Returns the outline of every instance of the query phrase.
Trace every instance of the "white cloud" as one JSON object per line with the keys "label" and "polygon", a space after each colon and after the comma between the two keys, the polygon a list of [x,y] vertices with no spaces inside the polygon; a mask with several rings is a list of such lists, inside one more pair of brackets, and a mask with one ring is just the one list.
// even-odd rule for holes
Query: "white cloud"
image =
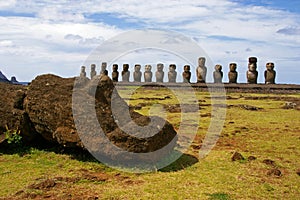
{"label": "white cloud", "polygon": [[[285,58],[299,58],[300,33],[298,34],[300,28],[299,14],[273,9],[269,7],[244,5],[226,0],[203,0],[187,1],[173,0],[156,2],[152,1],[129,0],[125,2],[120,0],[110,0],[88,1],[79,0],[73,3],[64,0],[52,1],[48,0],[40,1],[29,1],[25,0],[0,2],[0,9],[4,7],[14,7],[11,11],[31,14],[36,17],[0,17],[0,43],[2,60],[11,66],[10,71],[16,70],[13,66],[19,67],[21,65],[14,65],[15,55],[22,62],[32,65],[36,63],[46,65],[52,69],[55,65],[70,66],[79,67],[86,54],[105,40],[125,31],[118,28],[118,24],[132,22],[137,23],[140,27],[161,28],[178,31],[192,38],[197,38],[197,41],[205,50],[215,63],[222,63],[225,72],[229,62],[235,61],[240,63],[242,70],[247,70],[247,56],[258,56],[263,70],[265,61],[273,60],[278,62],[278,70],[282,71],[287,67],[292,71],[298,69],[294,68],[300,60],[289,61]],[[86,15],[109,13],[114,19],[113,23],[109,17],[104,17],[102,22],[98,19],[87,19]],[[125,30],[136,28],[131,25]],[[294,82],[298,82],[298,78],[294,77]],[[30,56],[30,63],[25,59]],[[283,80],[290,81],[290,76]],[[165,41],[170,42],[172,37]],[[68,74],[64,70],[62,74]]]}

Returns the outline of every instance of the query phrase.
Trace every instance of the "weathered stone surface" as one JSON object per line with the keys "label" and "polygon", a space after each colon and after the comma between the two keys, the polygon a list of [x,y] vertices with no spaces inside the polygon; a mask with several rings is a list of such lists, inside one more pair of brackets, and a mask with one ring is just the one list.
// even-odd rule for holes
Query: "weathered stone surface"
{"label": "weathered stone surface", "polygon": [[207,67],[205,66],[206,58],[204,57],[199,57],[198,62],[198,67],[196,68],[197,82],[198,83],[205,83],[206,81]]}
{"label": "weathered stone surface", "polygon": [[26,142],[34,139],[36,135],[34,130],[31,125],[31,124],[27,115],[23,109],[23,101],[25,97],[27,90],[26,86],[9,84],[5,83],[0,83],[0,93],[3,94],[0,100],[0,143],[5,140],[4,133],[8,130],[13,131],[11,132],[20,131],[21,137],[22,135]]}
{"label": "weathered stone surface", "polygon": [[[24,103],[25,110],[34,126],[35,130],[44,138],[48,141],[61,144],[65,146],[82,146],[78,135],[75,128],[72,115],[72,92],[74,84],[74,78],[64,79],[54,75],[42,75],[34,79],[28,88],[28,92],[26,97]],[[87,82],[86,78],[85,80],[80,83],[82,88]]]}
{"label": "weathered stone surface", "polygon": [[222,66],[218,64],[218,65],[215,66],[215,71],[213,73],[214,83],[222,83],[223,76],[222,67]]}
{"label": "weathered stone surface", "polygon": [[184,70],[182,74],[184,84],[185,83],[190,83],[191,75],[190,69],[190,65],[185,65],[184,68]]}
{"label": "weathered stone surface", "polygon": [[229,70],[228,75],[229,83],[237,83],[238,73],[236,70],[237,68],[237,64],[235,63],[231,63],[229,64],[230,72]]}
{"label": "weathered stone surface", "polygon": [[[162,127],[152,127],[144,130],[143,134],[150,137],[143,138],[135,137],[139,130],[134,128],[135,123],[141,127],[148,125],[152,121],[163,121],[158,117],[154,117],[150,118],[139,114],[128,108],[128,106],[122,98],[117,93],[113,93],[114,89],[113,81],[106,75],[95,76],[91,81],[86,82],[86,84],[74,89],[74,78],[63,78],[53,75],[43,75],[38,77],[31,83],[24,103],[25,109],[36,131],[43,136],[46,140],[66,146],[71,147],[75,146],[82,147],[84,146],[79,135],[78,131],[75,126],[72,107],[72,97],[73,91],[76,95],[78,93],[76,102],[83,102],[75,108],[77,114],[81,112],[88,115],[90,111],[84,109],[89,108],[94,109],[98,123],[89,125],[90,130],[96,130],[100,126],[109,142],[126,151],[138,153],[143,153],[155,151],[170,143],[170,141],[176,137],[176,133],[171,124],[167,122]],[[107,141],[102,140],[104,137],[91,136],[89,143],[98,146],[105,146]],[[117,113],[123,114],[116,118],[112,113],[112,99],[116,104],[115,108]],[[158,133],[152,136],[150,131],[155,129]],[[102,151],[111,152],[111,148],[107,147]],[[88,108],[90,102],[95,102],[94,106]],[[122,115],[127,111],[131,116]],[[80,134],[90,137],[86,132]],[[131,133],[123,132],[124,128]],[[117,118],[119,124],[115,123]],[[94,151],[96,149],[88,149]],[[115,156],[123,156],[119,154]]]}
{"label": "weathered stone surface", "polygon": [[142,72],[140,71],[141,69],[141,65],[140,64],[136,64],[135,66],[135,70],[133,75],[134,77],[134,82],[141,82]]}

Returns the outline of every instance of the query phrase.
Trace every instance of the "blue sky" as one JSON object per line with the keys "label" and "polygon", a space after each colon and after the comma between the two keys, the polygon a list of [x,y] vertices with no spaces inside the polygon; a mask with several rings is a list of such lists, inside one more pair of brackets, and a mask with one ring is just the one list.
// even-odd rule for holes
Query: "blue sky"
{"label": "blue sky", "polygon": [[[152,28],[176,31],[194,40],[206,53],[212,60],[209,67],[208,80],[211,80],[214,64],[221,64],[225,75],[223,80],[227,82],[228,63],[233,62],[238,62],[239,82],[246,82],[245,74],[247,70],[247,58],[251,56],[258,56],[259,82],[263,82],[263,72],[267,62],[274,62],[277,73],[277,83],[295,83],[300,84],[300,8],[300,1],[296,0],[251,0],[247,1],[237,0],[198,0],[192,1],[169,0],[157,2],[151,1],[127,0],[129,1],[113,0],[85,1],[81,0],[71,1],[60,0],[56,1],[46,0],[8,0],[0,2],[0,70],[8,76],[15,76],[21,81],[30,81],[37,75],[47,73],[53,73],[66,77],[78,75],[81,66],[85,62],[91,52],[105,41],[117,36],[118,34],[137,29]],[[163,56],[158,54],[162,57],[157,57],[157,62],[164,62],[166,66],[172,62],[180,62],[171,56]],[[132,55],[125,60],[120,61],[119,65],[126,61],[133,66],[137,59]],[[100,55],[97,64],[99,72],[102,60]],[[145,65],[149,62],[145,56],[145,62],[139,60],[140,64]],[[178,66],[178,73],[182,71],[183,66]],[[195,66],[198,61],[195,57]],[[157,63],[154,59],[152,63]]]}

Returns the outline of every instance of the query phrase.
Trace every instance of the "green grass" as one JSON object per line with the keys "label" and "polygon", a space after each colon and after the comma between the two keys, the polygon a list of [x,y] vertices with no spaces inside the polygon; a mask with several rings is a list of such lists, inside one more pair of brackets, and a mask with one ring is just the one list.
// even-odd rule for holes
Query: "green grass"
{"label": "green grass", "polygon": [[[192,146],[178,161],[165,168],[153,173],[133,174],[112,169],[100,163],[89,157],[76,155],[76,153],[58,153],[54,151],[31,148],[21,150],[15,152],[0,150],[0,196],[9,199],[21,199],[28,198],[32,195],[40,198],[49,197],[55,199],[99,197],[99,199],[217,199],[223,200],[232,199],[299,199],[300,193],[300,177],[295,173],[300,167],[300,110],[282,110],[286,97],[300,98],[300,94],[281,95],[282,100],[272,100],[264,98],[259,100],[253,100],[244,97],[278,97],[279,95],[271,94],[250,94],[230,93],[225,95],[232,97],[226,101],[227,105],[234,105],[226,109],[226,118],[222,132],[217,144],[205,159],[197,160],[199,149],[192,147],[200,146],[210,122],[211,106],[206,105],[202,106],[198,113],[190,113],[190,115],[202,115],[197,134]],[[137,90],[131,97],[126,90],[120,91],[120,95],[132,106],[144,103],[143,97],[156,98],[171,97],[164,100],[149,100],[145,102],[169,105],[178,104],[178,100],[166,89],[155,90],[151,89]],[[28,189],[29,185],[36,184],[48,179],[54,179],[58,177],[79,178],[73,182],[55,180],[57,184],[52,188],[46,189]],[[180,121],[180,113],[167,113],[167,119],[178,129]],[[206,100],[200,104],[211,104],[209,93],[195,91],[198,100]],[[231,162],[231,157],[234,151],[240,152],[246,159],[242,161]],[[235,105],[244,104],[260,107],[264,109],[256,111],[245,110]],[[274,168],[279,169],[282,173],[281,177],[267,175],[268,171]],[[89,174],[99,177],[106,176],[107,180],[101,181],[87,178]],[[136,111],[148,115],[150,108],[150,104]],[[276,166],[270,166],[262,162],[266,159],[274,160]],[[255,156],[257,160],[249,161],[247,156]],[[188,103],[197,105],[197,102]],[[186,99],[190,97],[185,94]]]}

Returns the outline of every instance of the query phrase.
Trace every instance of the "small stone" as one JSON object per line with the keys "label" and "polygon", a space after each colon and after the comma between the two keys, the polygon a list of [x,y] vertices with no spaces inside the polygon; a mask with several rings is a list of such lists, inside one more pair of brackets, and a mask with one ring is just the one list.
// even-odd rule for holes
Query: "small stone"
{"label": "small stone", "polygon": [[239,152],[235,152],[231,158],[232,161],[244,160],[245,159]]}
{"label": "small stone", "polygon": [[275,176],[279,177],[282,176],[282,172],[278,169],[272,169],[268,171],[267,174],[267,175],[271,176]]}
{"label": "small stone", "polygon": [[248,159],[249,161],[253,161],[257,159],[255,156],[249,156]]}
{"label": "small stone", "polygon": [[264,161],[263,159],[263,163],[264,163],[271,166],[275,167],[276,166],[275,161],[269,159],[265,159]]}
{"label": "small stone", "polygon": [[300,177],[300,168],[296,171],[297,175],[299,175]]}

